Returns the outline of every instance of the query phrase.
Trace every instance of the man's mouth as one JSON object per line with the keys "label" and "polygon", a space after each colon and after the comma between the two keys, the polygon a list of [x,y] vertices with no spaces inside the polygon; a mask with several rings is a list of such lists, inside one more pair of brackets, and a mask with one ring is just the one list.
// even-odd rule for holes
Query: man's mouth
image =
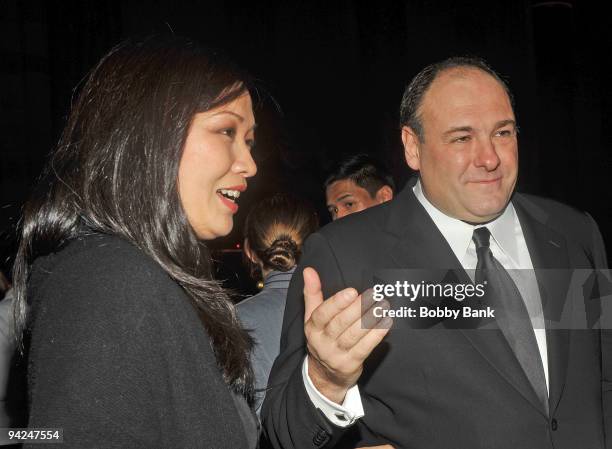
{"label": "man's mouth", "polygon": [[482,185],[492,184],[500,180],[502,178],[500,177],[492,179],[490,179],[474,180],[470,182],[477,184],[484,184]]}

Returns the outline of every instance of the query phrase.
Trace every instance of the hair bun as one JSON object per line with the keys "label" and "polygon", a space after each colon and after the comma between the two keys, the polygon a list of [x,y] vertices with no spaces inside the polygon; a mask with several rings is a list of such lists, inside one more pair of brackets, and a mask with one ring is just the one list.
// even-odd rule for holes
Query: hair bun
{"label": "hair bun", "polygon": [[289,270],[295,266],[299,257],[300,250],[296,242],[288,235],[282,235],[274,240],[270,246],[264,251],[264,258],[263,262],[268,266],[275,270],[284,272]]}

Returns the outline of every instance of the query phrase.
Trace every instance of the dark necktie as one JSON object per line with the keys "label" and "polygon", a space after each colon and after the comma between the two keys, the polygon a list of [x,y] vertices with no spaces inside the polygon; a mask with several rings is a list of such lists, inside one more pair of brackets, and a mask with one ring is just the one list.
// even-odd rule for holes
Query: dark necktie
{"label": "dark necktie", "polygon": [[517,358],[538,397],[548,413],[548,396],[544,371],[542,362],[531,321],[519,290],[506,270],[494,257],[489,247],[490,233],[486,226],[474,230],[473,239],[476,246],[477,258],[477,265],[475,273],[475,283],[482,283],[487,280],[485,300],[495,309],[495,316],[498,325]]}

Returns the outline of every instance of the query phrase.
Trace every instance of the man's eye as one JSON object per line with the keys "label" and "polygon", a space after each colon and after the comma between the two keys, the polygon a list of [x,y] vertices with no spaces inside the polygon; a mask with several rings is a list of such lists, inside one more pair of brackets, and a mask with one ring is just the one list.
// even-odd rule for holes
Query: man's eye
{"label": "man's eye", "polygon": [[453,139],[452,142],[463,143],[465,143],[471,140],[471,136],[467,135],[463,136],[460,136]]}
{"label": "man's eye", "polygon": [[345,205],[346,208],[352,208],[354,204],[353,202],[346,202]]}
{"label": "man's eye", "polygon": [[513,130],[505,129],[501,130],[498,130],[500,131],[496,132],[495,136],[500,137],[509,137],[513,136],[514,132]]}

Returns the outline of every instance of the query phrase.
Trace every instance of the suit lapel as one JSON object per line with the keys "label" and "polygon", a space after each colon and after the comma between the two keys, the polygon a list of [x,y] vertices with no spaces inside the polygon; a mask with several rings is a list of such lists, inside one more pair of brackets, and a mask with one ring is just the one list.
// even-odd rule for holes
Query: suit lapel
{"label": "suit lapel", "polygon": [[[415,269],[450,270],[457,274],[460,282],[472,282],[454,254],[450,246],[431,218],[414,195],[412,188],[408,187],[403,190],[395,201],[389,215],[385,230],[396,237],[397,243],[392,249],[389,256],[396,268],[404,269],[417,268]],[[469,330],[459,331],[495,370],[541,413],[547,415],[517,359],[501,332],[497,329]],[[532,248],[532,242],[528,241],[528,246]],[[560,362],[555,358],[555,364]]]}
{"label": "suit lapel", "polygon": [[547,214],[520,194],[516,194],[513,201],[525,238],[538,283],[547,329],[546,333],[549,371],[549,402],[551,415],[559,403],[565,384],[568,361],[569,341],[569,329],[551,329],[551,325],[560,322],[566,304],[568,287],[570,280],[567,271],[569,263],[566,239],[547,224]]}
{"label": "suit lapel", "polygon": [[389,233],[394,235],[397,239],[397,243],[393,248],[390,255],[390,259],[399,268],[448,269],[462,271],[468,281],[469,280],[460,263],[455,256],[451,248],[431,218],[414,195],[411,188],[407,188],[402,191],[391,212],[385,229]]}

